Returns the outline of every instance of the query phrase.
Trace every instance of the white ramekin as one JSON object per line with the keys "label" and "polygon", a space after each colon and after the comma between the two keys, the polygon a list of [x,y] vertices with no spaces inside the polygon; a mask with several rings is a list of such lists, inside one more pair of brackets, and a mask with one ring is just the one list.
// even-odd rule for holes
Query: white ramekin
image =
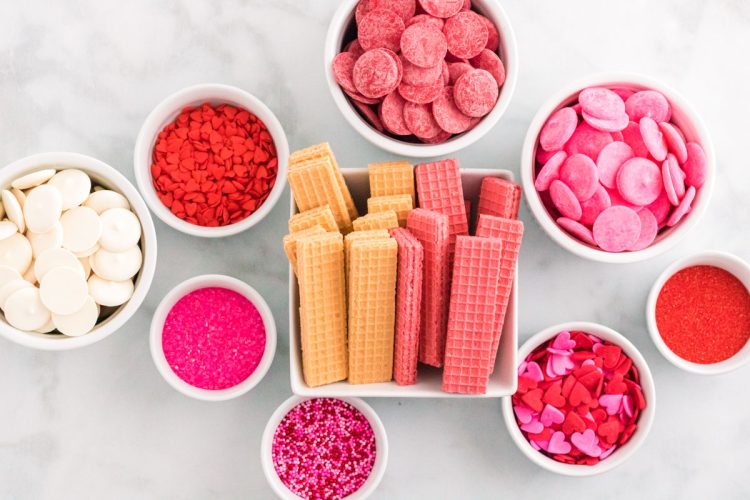
{"label": "white ramekin", "polygon": [[[713,189],[716,172],[715,150],[710,135],[702,119],[684,97],[667,85],[642,75],[625,73],[604,73],[587,76],[565,87],[553,95],[539,110],[531,122],[523,144],[521,164],[521,180],[526,200],[533,214],[545,232],[557,243],[568,251],[587,259],[608,263],[629,263],[641,261],[660,255],[674,246],[696,226],[708,207]],[[672,108],[672,119],[682,130],[688,140],[698,142],[704,148],[708,162],[708,176],[705,183],[698,191],[690,213],[674,227],[661,232],[651,246],[639,251],[616,253],[608,252],[585,244],[558,226],[545,207],[534,185],[536,163],[535,158],[539,133],[551,114],[576,99],[580,91],[590,86],[623,87],[638,90],[652,89],[661,92],[669,101]]]}
{"label": "white ramekin", "polygon": [[[276,349],[277,337],[275,322],[271,310],[261,295],[251,286],[235,278],[223,275],[201,275],[189,279],[175,286],[162,300],[154,312],[150,330],[150,349],[153,360],[160,374],[173,388],[187,396],[206,401],[222,401],[239,397],[254,388],[264,377],[272,364]],[[166,359],[163,349],[162,336],[164,323],[169,312],[180,299],[193,291],[208,287],[217,287],[235,291],[249,300],[257,309],[264,323],[266,339],[265,349],[260,362],[253,373],[246,379],[237,385],[221,390],[209,390],[196,387],[186,382],[174,373]]]}
{"label": "white ramekin", "polygon": [[631,358],[640,375],[640,383],[648,405],[639,415],[638,428],[627,443],[616,450],[607,458],[592,466],[560,463],[534,449],[521,432],[514,414],[511,397],[504,397],[502,404],[503,416],[508,430],[514,442],[527,458],[549,471],[568,476],[590,476],[608,471],[623,463],[635,453],[645,440],[653,424],[656,406],[656,395],[653,377],[644,358],[634,345],[625,337],[612,329],[596,323],[576,321],[555,325],[545,329],[528,339],[519,350],[519,360],[525,360],[528,355],[541,344],[549,340],[562,331],[580,331],[595,335],[622,348],[623,352]]}
{"label": "white ramekin", "polygon": [[749,291],[750,289],[750,265],[739,257],[725,252],[713,251],[707,251],[685,257],[676,261],[663,271],[652,286],[647,302],[646,317],[649,332],[654,343],[661,354],[670,362],[677,367],[690,372],[703,375],[714,375],[728,372],[750,363],[750,341],[740,351],[730,358],[721,362],[709,364],[701,364],[688,361],[678,356],[669,348],[660,335],[656,321],[656,304],[660,291],[668,279],[681,270],[693,266],[704,265],[717,267],[725,270],[732,274],[740,280]]}
{"label": "white ramekin", "polygon": [[336,82],[332,72],[332,62],[336,55],[343,50],[342,44],[354,19],[354,12],[359,0],[344,0],[340,4],[330,23],[326,39],[323,60],[327,83],[336,105],[345,118],[356,131],[371,143],[385,150],[398,155],[422,158],[452,154],[474,143],[488,133],[496,124],[507,109],[515,89],[519,68],[518,56],[515,35],[508,16],[497,0],[473,0],[471,4],[497,26],[500,38],[499,52],[506,71],[506,78],[495,106],[491,112],[469,131],[454,137],[441,144],[432,145],[406,142],[378,131],[362,118]]}
{"label": "white ramekin", "polygon": [[112,334],[127,322],[139,308],[146,296],[153,280],[157,258],[157,242],[153,222],[147,206],[133,185],[119,172],[104,162],[86,155],[67,152],[50,152],[32,155],[18,160],[0,169],[0,186],[4,189],[8,187],[14,179],[31,172],[45,168],[53,168],[60,170],[75,168],[87,173],[94,184],[100,185],[120,193],[127,199],[133,211],[139,219],[142,227],[140,245],[143,256],[142,266],[135,280],[135,287],[132,297],[105,320],[97,324],[91,332],[79,337],[70,337],[62,335],[53,335],[22,331],[12,327],[5,321],[4,316],[0,320],[0,335],[19,344],[42,350],[68,350],[92,344]]}
{"label": "white ramekin", "polygon": [[[286,183],[289,148],[287,138],[279,121],[270,109],[257,98],[245,91],[236,87],[220,84],[201,84],[182,89],[170,95],[155,107],[143,123],[137,138],[134,151],[134,167],[136,182],[147,204],[160,220],[181,232],[200,237],[225,237],[247,230],[263,219],[272,209],[278,200]],[[233,224],[217,227],[208,227],[192,224],[177,217],[160,201],[152,182],[151,168],[153,147],[160,131],[175,119],[184,108],[197,106],[204,103],[215,105],[224,103],[243,108],[256,115],[266,126],[275,144],[278,160],[278,169],[275,183],[267,199],[255,212],[248,217]]]}
{"label": "white ramekin", "polygon": [[[350,397],[337,398],[353,406],[363,414],[370,424],[374,433],[376,442],[376,457],[375,462],[368,478],[361,488],[345,498],[349,500],[363,500],[367,498],[376,490],[384,475],[388,460],[388,441],[384,425],[373,409],[361,399]],[[319,398],[311,397],[292,396],[282,403],[271,416],[266,426],[262,437],[260,454],[263,471],[268,483],[276,495],[283,500],[299,500],[298,496],[293,493],[285,486],[276,473],[274,466],[272,454],[272,447],[274,434],[278,426],[289,411],[304,401]]]}

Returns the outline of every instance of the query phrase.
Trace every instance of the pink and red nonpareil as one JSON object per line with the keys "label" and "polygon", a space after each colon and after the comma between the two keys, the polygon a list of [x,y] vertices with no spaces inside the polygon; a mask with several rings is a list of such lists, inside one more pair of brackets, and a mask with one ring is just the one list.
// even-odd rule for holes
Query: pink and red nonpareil
{"label": "pink and red nonpareil", "polygon": [[539,134],[536,152],[536,167],[535,187],[548,211],[563,229],[582,242],[608,252],[638,251],[649,247],[656,239],[660,231],[677,225],[690,211],[699,190],[708,177],[708,161],[702,146],[689,140],[672,118],[671,103],[660,93],[653,90],[635,91],[623,88],[591,87],[580,92],[575,101],[556,111],[550,116]]}
{"label": "pink and red nonpareil", "polygon": [[516,420],[524,436],[534,448],[556,461],[571,464],[594,465],[610,456],[615,450],[628,442],[636,430],[640,413],[647,405],[641,386],[639,373],[632,360],[619,347],[590,334],[564,331],[535,349],[519,366],[519,387],[512,400]]}

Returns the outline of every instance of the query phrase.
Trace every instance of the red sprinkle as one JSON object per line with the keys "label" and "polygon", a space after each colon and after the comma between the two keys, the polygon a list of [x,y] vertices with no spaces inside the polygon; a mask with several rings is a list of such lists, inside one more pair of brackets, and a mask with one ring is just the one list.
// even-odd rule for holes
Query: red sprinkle
{"label": "red sprinkle", "polygon": [[264,324],[259,312],[251,302],[237,292],[223,288],[211,287],[196,290],[181,298],[169,311],[163,328],[162,345],[166,360],[176,375],[189,384],[202,389],[220,390],[235,386],[249,377],[256,369],[265,351],[266,336]]}
{"label": "red sprinkle", "polygon": [[244,109],[225,104],[214,106],[207,103],[197,107],[184,109],[173,122],[164,127],[157,137],[152,155],[151,176],[158,198],[176,216],[192,224],[212,227],[229,225],[245,219],[257,210],[268,197],[276,181],[278,163],[277,154],[273,140],[265,124],[255,115]]}
{"label": "red sprinkle", "polygon": [[680,271],[667,280],[659,294],[656,305],[656,317],[657,327],[664,341],[675,354],[688,361],[703,364],[717,363],[732,357],[744,347],[750,338],[750,294],[741,281],[728,271],[712,266],[693,266]]}
{"label": "red sprinkle", "polygon": [[272,447],[274,468],[280,479],[293,493],[304,499],[340,499],[348,496],[360,489],[370,475],[376,456],[376,444],[374,432],[367,419],[359,410],[339,399],[323,398],[304,401],[288,412],[275,431]]}

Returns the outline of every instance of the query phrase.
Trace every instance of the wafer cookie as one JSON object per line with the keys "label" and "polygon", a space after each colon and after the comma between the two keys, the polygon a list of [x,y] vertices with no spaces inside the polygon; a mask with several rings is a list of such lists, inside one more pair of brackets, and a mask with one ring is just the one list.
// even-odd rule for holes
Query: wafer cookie
{"label": "wafer cookie", "polygon": [[406,226],[406,221],[410,212],[414,208],[411,195],[392,195],[390,196],[384,196],[372,197],[368,199],[368,214],[377,213],[389,210],[395,211],[397,215],[399,226],[403,228]]}
{"label": "wafer cookie", "polygon": [[480,192],[478,207],[478,214],[483,215],[489,215],[511,219],[517,219],[518,215],[521,193],[520,186],[510,181],[504,179],[493,177],[485,177],[482,181]]}
{"label": "wafer cookie", "polygon": [[391,235],[398,244],[398,263],[397,280],[395,337],[394,347],[393,378],[398,385],[411,385],[416,383],[419,352],[419,343],[424,251],[420,241],[406,229],[398,228],[391,230]]}
{"label": "wafer cookie", "polygon": [[336,181],[333,168],[328,158],[323,158],[310,161],[296,167],[288,172],[288,179],[295,201],[300,212],[306,211],[326,205],[329,205],[339,228],[342,232],[347,233],[351,231],[351,219],[347,210],[342,193]]}
{"label": "wafer cookie", "polygon": [[343,238],[341,234],[329,232],[300,238],[297,243],[298,276],[300,303],[300,320],[301,342],[304,379],[309,386],[314,387],[346,379],[348,371],[347,346],[347,326]]}
{"label": "wafer cookie", "polygon": [[476,234],[480,237],[500,238],[503,242],[502,257],[500,264],[500,275],[498,301],[493,339],[493,350],[492,365],[493,370],[509,302],[515,279],[518,257],[523,235],[524,227],[521,221],[514,219],[501,218],[489,215],[479,215]]}
{"label": "wafer cookie", "polygon": [[349,279],[351,275],[350,262],[350,252],[351,246],[354,241],[370,240],[375,239],[387,239],[391,237],[387,229],[376,229],[372,230],[354,231],[346,235],[344,239],[344,245],[346,269],[346,279],[347,291],[349,288]]}
{"label": "wafer cookie", "polygon": [[349,335],[349,383],[356,384],[387,382],[392,379],[395,317],[395,298],[397,263],[397,243],[393,238],[383,239],[353,241],[350,248],[350,271],[348,295],[349,321],[348,329]]}
{"label": "wafer cookie", "polygon": [[468,235],[468,221],[465,206],[463,189],[458,161],[451,159],[417,165],[415,169],[417,192],[419,199],[419,207],[445,214],[449,217],[451,239],[459,235]]}
{"label": "wafer cookie", "polygon": [[356,219],[353,223],[354,231],[358,231],[378,229],[389,229],[399,227],[397,213],[392,210],[388,210],[382,212],[367,214]]}
{"label": "wafer cookie", "polygon": [[467,236],[458,236],[456,241],[449,314],[446,340],[445,359],[443,374],[443,390],[450,393],[473,394],[484,394],[487,388],[488,378],[491,371],[493,339],[497,305],[497,298],[503,242],[498,238],[487,238]]}
{"label": "wafer cookie", "polygon": [[283,246],[295,276],[297,273],[297,253],[296,249],[298,240],[305,237],[325,233],[326,231],[321,225],[315,225],[315,226],[290,234],[283,236]]}
{"label": "wafer cookie", "polygon": [[423,288],[420,327],[419,350],[419,362],[438,367],[443,366],[449,294],[449,269],[450,237],[448,216],[434,211],[417,208],[410,213],[407,223],[407,228],[423,246],[424,255],[423,272]]}
{"label": "wafer cookie", "polygon": [[339,231],[339,229],[329,205],[325,205],[320,207],[297,213],[290,218],[288,224],[290,235],[317,225],[321,226],[326,231]]}
{"label": "wafer cookie", "polygon": [[394,161],[390,162],[372,163],[368,165],[370,192],[371,197],[399,195],[407,194],[411,196],[414,203],[416,202],[414,183],[414,167],[407,161]]}

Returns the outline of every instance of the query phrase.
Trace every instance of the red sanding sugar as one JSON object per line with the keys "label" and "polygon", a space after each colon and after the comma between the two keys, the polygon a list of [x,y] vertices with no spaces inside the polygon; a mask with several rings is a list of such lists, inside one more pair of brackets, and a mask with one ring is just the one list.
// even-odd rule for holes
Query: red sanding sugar
{"label": "red sanding sugar", "polygon": [[159,133],[154,146],[151,169],[152,181],[159,199],[176,216],[192,224],[212,227],[229,225],[245,219],[257,210],[267,198],[275,183],[278,163],[275,145],[266,125],[255,115],[244,109],[225,104],[214,106],[207,103],[197,107],[185,109]]}
{"label": "red sanding sugar", "polygon": [[304,401],[288,412],[275,431],[272,447],[272,456],[275,470],[282,482],[295,494],[304,499],[341,499],[360,489],[370,475],[376,456],[376,444],[374,432],[365,416],[351,405],[339,399],[319,398]]}
{"label": "red sanding sugar", "polygon": [[656,306],[656,317],[657,327],[665,343],[676,355],[690,362],[705,364],[721,362],[733,356],[744,347],[750,337],[750,294],[740,280],[726,270],[711,266],[694,266],[683,269],[668,279],[658,295]]}
{"label": "red sanding sugar", "polygon": [[258,310],[248,299],[234,291],[223,288],[210,287],[196,290],[181,298],[169,311],[163,328],[162,343],[166,360],[172,369],[182,380],[195,387],[212,390],[220,390],[235,386],[249,377],[256,369],[264,353],[266,340],[265,326]]}

